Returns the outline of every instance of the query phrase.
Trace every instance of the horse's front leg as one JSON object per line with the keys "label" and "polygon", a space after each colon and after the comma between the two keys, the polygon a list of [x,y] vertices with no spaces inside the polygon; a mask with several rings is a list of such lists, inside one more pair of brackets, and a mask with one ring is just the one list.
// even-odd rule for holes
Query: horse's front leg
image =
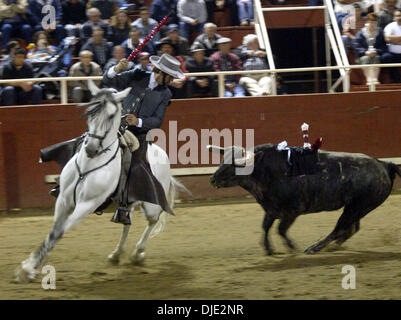
{"label": "horse's front leg", "polygon": [[58,240],[60,240],[64,233],[65,223],[68,217],[68,213],[72,211],[72,207],[61,194],[56,201],[55,210],[55,217],[53,226],[50,232],[43,243],[41,245],[35,252],[32,252],[29,258],[21,262],[21,266],[16,270],[16,277],[19,282],[26,282],[33,281],[36,276],[40,271],[40,267],[44,264],[49,253],[55,246]]}
{"label": "horse's front leg", "polygon": [[[130,229],[130,225],[123,225],[123,228],[120,237],[120,239],[116,247],[112,253],[108,256],[108,260],[112,263],[114,264],[118,264],[120,259],[121,254],[123,254],[125,247],[126,240]],[[134,206],[133,204],[130,211],[130,217],[131,221],[133,220]]]}

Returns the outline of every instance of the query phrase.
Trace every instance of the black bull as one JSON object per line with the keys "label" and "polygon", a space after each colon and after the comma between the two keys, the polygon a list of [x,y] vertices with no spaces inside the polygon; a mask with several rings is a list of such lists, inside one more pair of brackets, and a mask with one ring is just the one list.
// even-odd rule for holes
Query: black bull
{"label": "black bull", "polygon": [[[223,187],[240,186],[252,194],[265,211],[263,226],[265,232],[264,243],[267,253],[273,254],[268,238],[268,232],[275,219],[280,219],[279,233],[285,240],[289,248],[294,249],[294,245],[286,234],[291,225],[299,215],[316,212],[337,210],[345,207],[333,231],[324,239],[306,249],[305,253],[311,254],[319,251],[333,241],[342,244],[360,229],[360,219],[384,202],[391,193],[396,173],[401,176],[401,171],[395,164],[378,160],[363,154],[359,154],[319,151],[316,155],[316,171],[311,174],[291,175],[291,167],[287,159],[287,151],[278,151],[276,145],[270,144],[255,146],[254,153],[247,151],[240,147],[231,147],[219,151],[224,154],[223,162],[210,179],[212,184],[216,187]],[[235,170],[244,165],[253,165],[253,172],[248,175],[237,175]],[[246,161],[244,155],[248,155],[253,162]]]}

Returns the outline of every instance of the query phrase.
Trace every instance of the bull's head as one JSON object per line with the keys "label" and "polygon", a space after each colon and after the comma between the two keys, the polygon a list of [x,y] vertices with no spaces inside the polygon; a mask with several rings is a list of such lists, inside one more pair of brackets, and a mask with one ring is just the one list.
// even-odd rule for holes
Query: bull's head
{"label": "bull's head", "polygon": [[[251,151],[246,151],[243,147],[233,146],[224,148],[216,146],[208,145],[207,148],[212,151],[216,152],[220,152],[223,156],[223,160],[219,167],[216,171],[210,178],[211,184],[217,188],[224,187],[230,187],[239,185],[242,180],[244,179],[244,175],[249,174],[253,171],[253,166],[255,158],[255,154]],[[249,168],[252,167],[251,170],[243,170]]]}

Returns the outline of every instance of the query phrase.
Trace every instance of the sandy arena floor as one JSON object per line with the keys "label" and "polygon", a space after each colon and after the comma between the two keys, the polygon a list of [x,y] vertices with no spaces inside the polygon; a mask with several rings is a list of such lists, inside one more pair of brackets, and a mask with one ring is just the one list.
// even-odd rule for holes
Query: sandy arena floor
{"label": "sandy arena floor", "polygon": [[[176,217],[170,217],[165,231],[148,242],[145,266],[134,266],[129,263],[128,254],[122,257],[120,264],[115,266],[108,263],[106,257],[113,250],[120,235],[121,226],[110,222],[111,213],[106,213],[102,216],[91,215],[66,235],[57,245],[48,262],[56,268],[57,290],[44,291],[41,286],[41,274],[33,283],[25,284],[15,283],[13,273],[18,264],[43,241],[52,224],[52,216],[0,217],[0,299],[401,299],[401,195],[393,195],[379,208],[372,212],[361,221],[361,230],[340,248],[332,248],[313,256],[303,254],[304,249],[329,233],[340,215],[340,211],[319,213],[299,217],[290,230],[289,234],[298,246],[297,252],[289,254],[277,232],[277,222],[273,226],[270,237],[277,254],[267,258],[261,245],[263,211],[256,203],[175,208]],[[344,275],[340,272],[345,264],[356,267],[356,290],[344,290],[340,284]],[[128,241],[127,252],[131,253],[145,226],[145,220],[137,213]]]}

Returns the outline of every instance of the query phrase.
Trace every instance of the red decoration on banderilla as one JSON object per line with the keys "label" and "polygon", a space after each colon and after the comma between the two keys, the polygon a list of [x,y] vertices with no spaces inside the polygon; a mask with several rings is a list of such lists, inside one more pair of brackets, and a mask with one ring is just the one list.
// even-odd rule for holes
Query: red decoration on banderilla
{"label": "red decoration on banderilla", "polygon": [[303,123],[301,127],[301,131],[302,129],[304,143],[303,148],[306,149],[312,149],[313,151],[317,150],[322,146],[323,142],[323,141],[322,137],[316,139],[313,145],[312,146],[309,142],[309,133],[308,135],[309,126],[307,123]]}
{"label": "red decoration on banderilla", "polygon": [[127,59],[129,61],[133,60],[143,48],[154,36],[162,27],[165,23],[166,24],[169,19],[170,15],[174,12],[172,10],[168,15],[163,18],[159,23],[145,38],[138,46],[138,47],[133,50]]}

